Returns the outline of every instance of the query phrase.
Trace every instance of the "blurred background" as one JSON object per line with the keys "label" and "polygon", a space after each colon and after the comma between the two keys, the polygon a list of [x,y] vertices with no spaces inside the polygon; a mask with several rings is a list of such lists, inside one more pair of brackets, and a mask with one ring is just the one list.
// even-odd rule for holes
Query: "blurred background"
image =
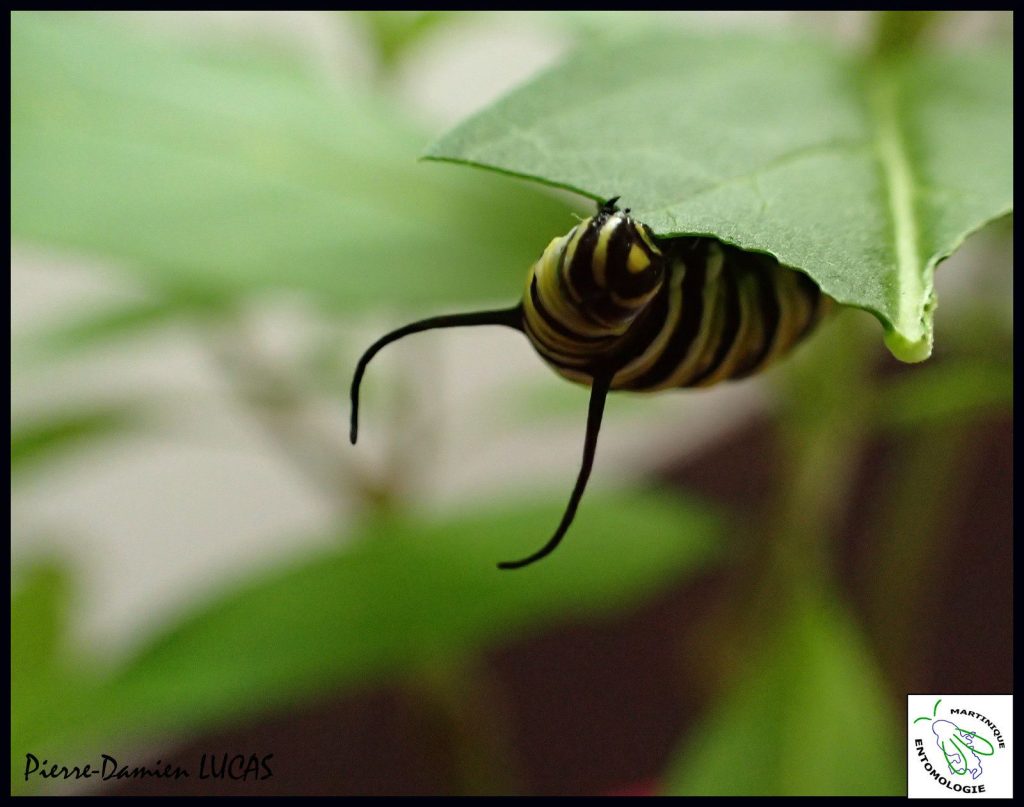
{"label": "blurred background", "polygon": [[[542,544],[558,520],[578,468],[588,393],[555,377],[520,335],[503,329],[429,333],[385,351],[366,376],[359,447],[347,444],[348,386],[357,355],[378,335],[416,317],[513,303],[535,254],[590,208],[583,200],[479,170],[416,161],[430,140],[588,39],[647,24],[792,32],[863,44],[873,29],[870,13],[210,13],[12,14],[12,790],[29,792],[301,794],[869,793],[903,793],[905,693],[1011,691],[1012,220],[995,221],[939,268],[935,356],[923,365],[900,365],[884,350],[879,323],[861,311],[843,312],[785,364],[755,379],[699,392],[611,397],[592,485],[565,545],[543,564],[515,574],[493,568]],[[25,753],[73,766],[110,754],[131,766],[170,762],[194,770],[189,780],[24,782]],[[937,47],[1013,42],[1011,13],[947,13],[929,33]],[[201,754],[274,755],[269,780],[198,780]]]}

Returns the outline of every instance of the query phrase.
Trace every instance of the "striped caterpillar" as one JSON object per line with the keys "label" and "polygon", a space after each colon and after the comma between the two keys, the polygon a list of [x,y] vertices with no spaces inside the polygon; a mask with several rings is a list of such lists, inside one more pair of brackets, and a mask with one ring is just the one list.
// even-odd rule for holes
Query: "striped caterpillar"
{"label": "striped caterpillar", "polygon": [[407,335],[436,328],[499,324],[524,332],[538,354],[560,375],[591,388],[582,464],[568,504],[557,530],[541,549],[520,560],[498,564],[501,569],[521,568],[546,556],[556,548],[571,525],[591,472],[607,394],[612,390],[655,391],[678,387],[706,387],[724,380],[744,378],[765,369],[803,340],[834,304],[806,275],[782,266],[772,257],[744,251],[707,237],[656,238],[647,226],[617,207],[618,196],[601,205],[595,215],[582,221],[564,236],[553,239],[529,271],[522,300],[512,308],[433,317],[406,325],[376,340],[359,359],[351,387],[351,442],[357,440],[359,387],[367,365],[381,348]]}

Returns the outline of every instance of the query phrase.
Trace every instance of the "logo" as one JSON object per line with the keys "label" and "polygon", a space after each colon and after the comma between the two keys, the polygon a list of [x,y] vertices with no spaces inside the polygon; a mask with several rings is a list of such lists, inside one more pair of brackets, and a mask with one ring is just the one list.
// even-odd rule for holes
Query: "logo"
{"label": "logo", "polygon": [[912,798],[925,797],[976,797],[1003,798],[1012,796],[1012,750],[1009,743],[1009,733],[1012,729],[1012,695],[908,695],[908,796]]}

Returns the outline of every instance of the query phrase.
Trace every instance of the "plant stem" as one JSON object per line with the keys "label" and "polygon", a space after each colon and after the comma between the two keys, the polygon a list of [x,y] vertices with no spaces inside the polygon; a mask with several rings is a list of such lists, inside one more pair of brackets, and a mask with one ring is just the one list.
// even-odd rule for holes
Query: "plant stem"
{"label": "plant stem", "polygon": [[896,11],[890,10],[877,12],[874,17],[874,29],[872,41],[872,57],[886,59],[904,54],[914,48],[922,39],[926,31],[934,26],[941,16],[941,11]]}
{"label": "plant stem", "polygon": [[[348,446],[340,437],[315,426],[306,415],[309,407],[309,396],[301,384],[264,356],[238,315],[231,320],[206,329],[208,347],[238,401],[245,405],[280,451],[282,457],[322,494],[340,519],[346,502],[350,500],[354,491],[357,504],[380,506],[387,496],[353,465],[344,459]],[[339,425],[339,434],[344,434],[344,427]]]}
{"label": "plant stem", "polygon": [[448,740],[444,748],[436,749],[439,765],[451,765],[458,795],[513,795],[521,793],[521,777],[517,758],[510,740],[509,710],[498,685],[480,660],[469,658],[445,659],[421,665],[409,680],[409,689],[419,694],[431,717],[431,733]]}
{"label": "plant stem", "polygon": [[774,608],[758,609],[758,602],[784,603],[795,589],[821,591],[831,588],[834,576],[831,549],[836,523],[841,515],[866,438],[873,397],[869,372],[875,336],[866,332],[862,315],[842,311],[820,336],[813,354],[802,356],[788,370],[782,389],[780,436],[782,486],[775,506],[767,515],[761,551],[756,553],[749,571],[755,578],[746,599],[753,620],[750,626],[756,635],[772,635],[768,624],[778,616]]}
{"label": "plant stem", "polygon": [[916,646],[911,637],[920,622],[928,593],[941,569],[948,563],[949,543],[936,543],[935,537],[943,535],[943,525],[963,502],[958,499],[960,466],[958,461],[969,447],[971,432],[962,421],[921,430],[914,438],[914,443],[902,454],[886,488],[888,495],[884,505],[866,533],[873,543],[872,554],[876,559],[865,582],[870,595],[868,599],[868,616],[876,646],[886,668],[901,691],[914,691],[914,683],[909,677],[914,663],[911,654]]}

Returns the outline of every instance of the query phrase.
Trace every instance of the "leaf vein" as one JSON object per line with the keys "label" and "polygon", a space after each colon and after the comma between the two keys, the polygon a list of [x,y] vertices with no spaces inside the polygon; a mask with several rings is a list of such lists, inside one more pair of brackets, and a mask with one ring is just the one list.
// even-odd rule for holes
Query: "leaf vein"
{"label": "leaf vein", "polygon": [[[928,338],[929,329],[926,320],[926,305],[920,304],[929,298],[921,253],[915,201],[915,180],[905,136],[901,129],[898,116],[899,102],[897,85],[892,77],[883,75],[881,66],[875,70],[868,104],[874,131],[875,145],[881,167],[892,226],[896,263],[898,321],[906,325],[914,321],[919,327],[918,334],[903,334],[920,341]],[[912,344],[915,352],[923,348],[930,353],[930,345]]]}

